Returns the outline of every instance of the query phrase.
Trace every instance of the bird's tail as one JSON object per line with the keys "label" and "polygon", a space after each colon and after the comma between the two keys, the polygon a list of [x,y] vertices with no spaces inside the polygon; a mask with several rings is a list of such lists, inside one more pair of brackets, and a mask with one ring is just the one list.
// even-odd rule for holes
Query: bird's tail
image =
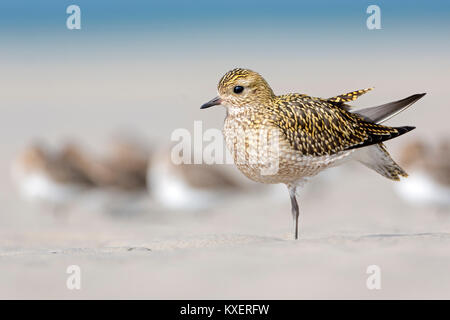
{"label": "bird's tail", "polygon": [[359,149],[355,152],[353,156],[355,160],[356,160],[385,177],[389,179],[397,181],[400,180],[400,176],[407,177],[408,175],[391,157],[382,143],[378,143],[364,148]]}
{"label": "bird's tail", "polygon": [[[356,160],[385,177],[392,180],[400,181],[400,176],[407,177],[408,175],[391,157],[382,142],[358,149],[354,154],[354,159]],[[426,94],[424,93],[420,94],[416,94],[400,100],[373,107],[355,111],[358,114],[363,117],[366,121],[378,124],[383,122],[391,118],[409,107]],[[400,134],[406,133],[414,127],[401,127],[407,129]]]}

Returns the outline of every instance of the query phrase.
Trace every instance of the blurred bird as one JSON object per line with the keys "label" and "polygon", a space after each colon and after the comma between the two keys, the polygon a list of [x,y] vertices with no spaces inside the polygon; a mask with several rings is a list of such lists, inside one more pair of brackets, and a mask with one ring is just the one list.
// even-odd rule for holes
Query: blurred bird
{"label": "blurred bird", "polygon": [[226,195],[243,189],[243,187],[229,175],[216,166],[200,164],[175,164],[171,157],[171,153],[166,150],[159,150],[151,159],[148,169],[147,177],[149,192],[159,202],[168,208],[175,210],[183,210],[187,211],[196,210],[205,210],[212,207],[220,201],[223,200]]}
{"label": "blurred bird", "polygon": [[275,95],[268,83],[256,72],[245,69],[237,68],[226,73],[219,82],[218,87],[219,96],[202,105],[201,110],[217,105],[223,105],[228,109],[223,131],[227,146],[234,158],[234,162],[242,173],[252,180],[263,183],[282,183],[287,186],[290,194],[294,227],[294,238],[298,239],[298,221],[299,211],[296,197],[300,188],[308,178],[331,166],[335,166],[351,159],[357,160],[390,180],[399,180],[400,176],[407,176],[406,172],[393,161],[382,142],[399,136],[415,128],[407,126],[397,127],[379,125],[405,109],[426,94],[417,94],[401,100],[370,108],[354,111],[347,103],[372,89],[359,90],[327,99],[317,98],[302,94]]}
{"label": "blurred bird", "polygon": [[415,205],[433,205],[439,207],[450,207],[450,140],[442,140],[438,146],[433,146],[429,143],[418,140],[406,146],[402,151],[400,161],[410,173],[410,178],[396,185],[396,189],[401,196],[407,201]]}
{"label": "blurred bird", "polygon": [[106,164],[112,171],[117,173],[117,185],[123,189],[133,191],[146,190],[146,176],[152,150],[146,143],[140,141],[134,138],[121,136],[119,137],[115,137],[110,144],[110,149],[108,154],[105,159]]}
{"label": "blurred bird", "polygon": [[12,176],[19,189],[21,195],[26,199],[49,205],[54,209],[58,209],[67,205],[73,201],[83,192],[93,187],[94,183],[87,175],[58,154],[53,153],[43,146],[39,144],[34,144],[24,149],[13,162],[12,167]]}
{"label": "blurred bird", "polygon": [[146,189],[146,172],[148,163],[149,150],[133,140],[121,137],[113,139],[109,146],[109,151],[104,157],[95,157],[84,152],[82,152],[80,147],[73,143],[69,143],[64,146],[61,153],[63,160],[80,171],[85,173],[89,178],[98,188],[119,190],[126,191],[142,191]]}

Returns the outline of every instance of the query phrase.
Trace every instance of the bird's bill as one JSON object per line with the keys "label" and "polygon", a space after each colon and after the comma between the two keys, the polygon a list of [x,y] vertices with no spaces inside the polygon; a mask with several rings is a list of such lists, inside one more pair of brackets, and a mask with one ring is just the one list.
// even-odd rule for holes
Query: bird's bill
{"label": "bird's bill", "polygon": [[221,101],[220,97],[216,97],[211,100],[203,104],[200,108],[201,109],[205,109],[216,105],[220,105],[222,103],[222,99]]}

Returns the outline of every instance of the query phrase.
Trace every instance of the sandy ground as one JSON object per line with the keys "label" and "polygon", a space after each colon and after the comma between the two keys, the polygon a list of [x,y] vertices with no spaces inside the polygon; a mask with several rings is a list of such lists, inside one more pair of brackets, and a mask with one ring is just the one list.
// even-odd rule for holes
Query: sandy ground
{"label": "sandy ground", "polygon": [[[74,137],[99,149],[103,138],[117,128],[131,128],[167,146],[174,128],[193,130],[193,120],[204,120],[204,129],[222,127],[224,110],[198,110],[201,104],[215,95],[216,83],[222,73],[237,65],[249,67],[262,73],[270,82],[277,93],[300,92],[325,97],[376,85],[376,90],[358,99],[356,106],[370,106],[402,98],[414,93],[428,92],[427,96],[411,109],[388,122],[392,125],[416,125],[417,130],[386,144],[396,160],[400,147],[415,138],[428,138],[430,142],[450,134],[448,123],[448,55],[435,57],[428,52],[422,56],[406,58],[402,51],[385,51],[377,48],[375,55],[337,59],[298,57],[283,62],[285,57],[267,54],[263,60],[241,57],[240,51],[229,57],[187,59],[181,50],[179,59],[128,58],[100,51],[85,61],[79,61],[77,56],[56,60],[3,62],[0,139],[0,298],[184,298],[216,299],[221,298],[275,299],[328,298],[396,299],[401,298],[450,298],[450,211],[441,209],[413,207],[401,200],[394,191],[394,184],[358,164],[330,171],[308,184],[300,199],[301,217],[301,239],[296,241],[291,240],[290,201],[286,190],[269,187],[227,198],[213,210],[192,213],[167,211],[146,195],[122,203],[112,196],[93,195],[57,218],[48,209],[36,207],[21,201],[10,182],[9,167],[13,156],[25,145],[37,138],[59,142],[68,137]],[[80,265],[82,290],[69,290],[66,286],[68,265]],[[378,265],[381,269],[381,290],[367,290],[368,265]]]}
{"label": "sandy ground", "polygon": [[[393,191],[393,183],[377,176],[361,166],[354,165],[332,170],[329,175],[319,177],[306,187],[301,199],[301,238],[297,242],[291,239],[291,222],[288,196],[284,188],[264,188],[262,192],[232,197],[213,210],[193,213],[167,211],[146,196],[132,199],[128,204],[115,203],[103,195],[94,195],[58,218],[49,213],[13,199],[7,202],[13,207],[5,208],[0,217],[1,244],[0,249],[0,298],[75,298],[226,299],[230,298],[247,299],[357,298],[370,299],[427,298],[450,298],[450,256],[448,252],[450,244],[450,212],[438,209],[408,207]],[[368,265],[378,265],[381,269],[381,290],[368,290],[366,285]],[[68,290],[66,267],[77,264],[81,269],[81,290]],[[350,180],[342,184],[342,176]]]}

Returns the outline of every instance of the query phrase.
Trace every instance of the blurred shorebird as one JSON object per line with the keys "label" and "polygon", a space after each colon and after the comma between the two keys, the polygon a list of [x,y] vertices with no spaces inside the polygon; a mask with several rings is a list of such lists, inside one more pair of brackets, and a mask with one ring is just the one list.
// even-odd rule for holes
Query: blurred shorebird
{"label": "blurred shorebird", "polygon": [[134,194],[146,192],[146,179],[148,159],[151,150],[130,139],[116,138],[111,142],[108,154],[100,158],[95,157],[73,142],[67,143],[57,150],[51,150],[40,144],[33,144],[24,149],[14,160],[12,166],[12,177],[19,190],[20,194],[26,199],[51,206],[55,213],[79,200],[84,200],[83,203],[89,203],[87,195],[93,195],[93,199],[108,199],[112,197],[119,202]]}
{"label": "blurred shorebird", "polygon": [[109,151],[105,161],[106,164],[111,171],[116,173],[116,184],[119,188],[130,191],[145,191],[147,186],[146,180],[147,170],[152,152],[151,148],[143,141],[133,137],[117,136],[111,141]]}
{"label": "blurred shorebird", "polygon": [[450,207],[450,140],[441,140],[437,147],[418,140],[407,145],[402,151],[400,157],[400,163],[411,173],[409,178],[396,185],[396,189],[401,196],[407,201],[415,205],[432,205],[438,207],[446,208]]}
{"label": "blurred shorebird", "polygon": [[63,159],[73,167],[84,173],[98,188],[105,189],[112,189],[129,192],[136,191],[145,191],[146,187],[146,178],[147,164],[150,151],[146,148],[131,140],[131,139],[115,138],[109,145],[109,151],[106,156],[99,158],[94,157],[81,150],[76,144],[70,143],[64,146],[61,153]]}
{"label": "blurred shorebird", "polygon": [[94,183],[85,173],[74,166],[66,159],[59,154],[50,152],[51,151],[39,144],[35,144],[28,147],[21,152],[14,161],[12,167],[12,176],[14,181],[17,185],[22,196],[29,200],[50,205],[54,210],[66,206],[75,200],[79,194],[93,187]]}
{"label": "blurred shorebird", "polygon": [[223,104],[227,109],[223,132],[227,147],[233,156],[235,164],[244,175],[257,182],[274,184],[282,183],[287,186],[290,194],[294,227],[294,237],[298,240],[298,224],[299,210],[297,200],[298,191],[307,179],[329,167],[335,166],[352,159],[357,160],[390,180],[399,180],[400,176],[406,177],[407,173],[393,161],[382,142],[399,136],[415,128],[407,126],[397,127],[384,126],[380,124],[407,108],[426,94],[416,94],[401,100],[374,107],[353,111],[347,103],[372,89],[359,90],[333,97],[324,99],[301,94],[275,95],[268,83],[257,72],[239,68],[227,72],[220,80],[218,86],[218,97],[202,105],[201,109]]}
{"label": "blurred shorebird", "polygon": [[245,189],[241,185],[219,167],[203,164],[174,164],[171,158],[171,153],[164,149],[161,149],[152,156],[149,164],[147,177],[149,192],[160,203],[169,209],[190,211],[195,210],[205,210],[211,208],[227,195],[234,191],[239,191]]}

